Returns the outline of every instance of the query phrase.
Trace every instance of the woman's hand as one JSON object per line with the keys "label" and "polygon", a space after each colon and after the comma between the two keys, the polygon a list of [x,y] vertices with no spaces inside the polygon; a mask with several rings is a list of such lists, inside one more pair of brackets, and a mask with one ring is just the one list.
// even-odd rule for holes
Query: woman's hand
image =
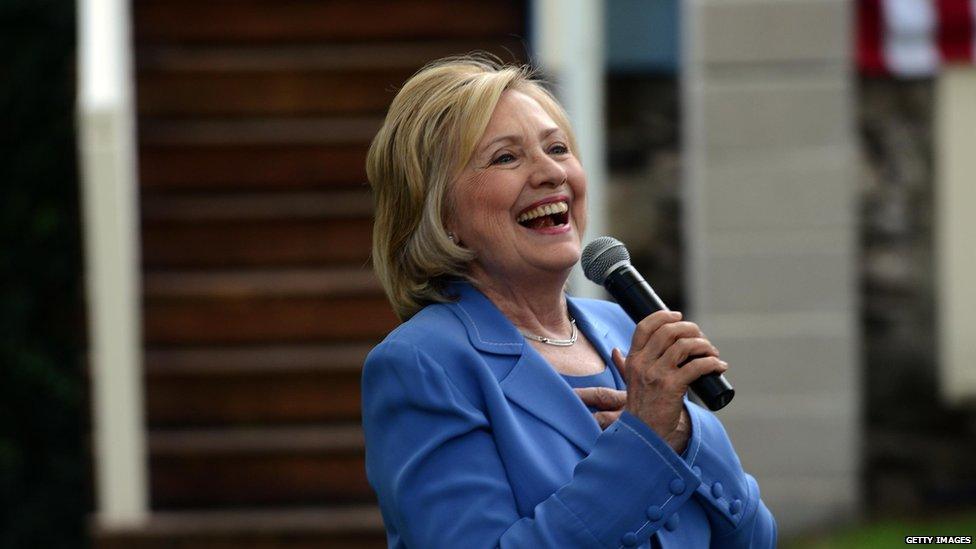
{"label": "woman's hand", "polygon": [[601,429],[605,430],[610,425],[617,420],[624,409],[627,401],[627,392],[605,387],[587,387],[585,388],[575,388],[574,391],[587,406],[591,406],[597,409],[593,414]]}
{"label": "woman's hand", "polygon": [[619,349],[614,349],[612,358],[627,382],[627,396],[625,409],[645,422],[679,454],[684,451],[690,436],[690,423],[682,401],[689,385],[703,375],[711,373],[724,373],[729,365],[718,358],[719,352],[707,339],[695,323],[681,321],[681,312],[657,311],[639,322],[633,336],[629,355],[625,359]]}

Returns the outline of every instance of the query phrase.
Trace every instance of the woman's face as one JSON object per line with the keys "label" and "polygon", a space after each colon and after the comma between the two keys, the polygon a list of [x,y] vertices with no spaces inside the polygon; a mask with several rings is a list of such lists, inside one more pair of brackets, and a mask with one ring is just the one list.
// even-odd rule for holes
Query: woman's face
{"label": "woman's face", "polygon": [[521,92],[509,90],[502,94],[487,127],[470,160],[453,185],[454,213],[448,225],[460,244],[477,254],[470,271],[474,277],[487,276],[495,282],[516,281],[532,281],[534,277],[565,278],[580,257],[581,239],[586,223],[586,178],[579,161],[569,149],[568,136],[533,98]]}

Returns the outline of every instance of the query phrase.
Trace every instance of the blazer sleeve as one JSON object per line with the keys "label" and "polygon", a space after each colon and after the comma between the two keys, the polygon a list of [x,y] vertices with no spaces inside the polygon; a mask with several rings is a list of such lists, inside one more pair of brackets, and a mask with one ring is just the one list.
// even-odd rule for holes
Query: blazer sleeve
{"label": "blazer sleeve", "polygon": [[[683,458],[701,481],[696,491],[708,518],[711,529],[711,546],[717,548],[742,548],[759,549],[776,547],[777,527],[772,514],[762,501],[756,480],[745,472],[724,427],[714,414],[686,399],[685,404],[692,421],[692,433]],[[605,302],[590,302],[603,308],[607,323],[626,339],[630,337],[636,325],[618,305]],[[649,438],[656,436],[650,428],[639,419],[623,414],[620,421],[626,423]]]}
{"label": "blazer sleeve", "polygon": [[740,461],[722,424],[712,413],[697,405],[685,402],[692,422],[692,433],[684,458],[702,481],[697,490],[700,500],[703,504],[712,531],[711,546],[717,548],[776,548],[777,528],[774,518],[761,499],[758,485],[755,479],[744,471]]}
{"label": "blazer sleeve", "polygon": [[442,365],[408,341],[388,340],[375,349],[367,359],[363,376],[363,420],[367,446],[367,470],[371,484],[377,493],[391,539],[407,547],[427,548],[446,547],[632,547],[644,542],[695,492],[701,482],[688,464],[636,418],[626,414],[601,434],[591,451],[575,468],[572,480],[535,507],[532,517],[521,517],[486,414],[460,391]]}

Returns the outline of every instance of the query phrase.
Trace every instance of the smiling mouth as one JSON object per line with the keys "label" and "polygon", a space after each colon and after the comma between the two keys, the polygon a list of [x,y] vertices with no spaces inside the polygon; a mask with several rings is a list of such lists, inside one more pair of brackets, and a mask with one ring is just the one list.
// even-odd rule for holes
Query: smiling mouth
{"label": "smiling mouth", "polygon": [[561,201],[552,203],[544,204],[523,212],[518,216],[517,221],[520,225],[530,229],[539,229],[562,226],[568,223],[569,213],[569,207],[566,201]]}

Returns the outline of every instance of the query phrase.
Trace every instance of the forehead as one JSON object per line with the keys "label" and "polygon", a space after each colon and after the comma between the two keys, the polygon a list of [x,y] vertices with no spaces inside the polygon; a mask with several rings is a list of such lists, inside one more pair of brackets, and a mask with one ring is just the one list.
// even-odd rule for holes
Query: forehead
{"label": "forehead", "polygon": [[502,133],[508,133],[528,128],[547,127],[557,126],[557,124],[534,98],[522,92],[514,90],[507,90],[502,93],[485,130],[484,139],[489,139],[493,136]]}

